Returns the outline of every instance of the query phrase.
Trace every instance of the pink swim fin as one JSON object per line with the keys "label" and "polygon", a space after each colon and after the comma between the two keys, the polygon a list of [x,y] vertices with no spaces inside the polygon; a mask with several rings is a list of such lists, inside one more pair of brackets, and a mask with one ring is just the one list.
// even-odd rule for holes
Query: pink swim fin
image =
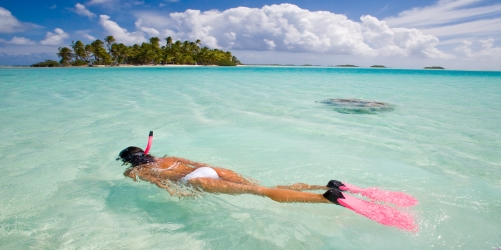
{"label": "pink swim fin", "polygon": [[359,199],[342,193],[338,190],[333,188],[324,193],[324,197],[335,204],[340,205],[356,212],[384,225],[396,227],[404,230],[416,232],[418,228],[415,224],[412,216],[408,214],[391,207]]}
{"label": "pink swim fin", "polygon": [[353,193],[357,193],[375,201],[379,201],[392,203],[398,206],[405,207],[416,205],[419,202],[415,198],[405,193],[401,192],[396,192],[383,190],[376,188],[368,188],[364,189],[353,185],[334,180],[330,180],[326,187],[332,188],[336,188],[342,191],[348,191]]}

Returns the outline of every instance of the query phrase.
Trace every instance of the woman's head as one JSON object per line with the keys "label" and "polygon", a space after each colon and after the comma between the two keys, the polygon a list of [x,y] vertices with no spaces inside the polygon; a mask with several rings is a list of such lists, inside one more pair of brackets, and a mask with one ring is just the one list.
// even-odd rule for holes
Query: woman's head
{"label": "woman's head", "polygon": [[118,160],[122,160],[124,164],[129,164],[133,167],[155,161],[154,157],[148,154],[145,154],[143,150],[141,148],[133,146],[131,146],[126,148],[119,153],[119,158],[116,159]]}

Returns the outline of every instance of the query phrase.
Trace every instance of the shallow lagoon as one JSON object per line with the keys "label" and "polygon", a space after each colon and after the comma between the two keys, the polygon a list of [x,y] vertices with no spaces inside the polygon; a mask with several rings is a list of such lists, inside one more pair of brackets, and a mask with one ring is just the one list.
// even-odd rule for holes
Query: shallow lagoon
{"label": "shallow lagoon", "polygon": [[[0,178],[0,248],[25,248],[230,249],[403,249],[490,249],[501,246],[501,126],[501,72],[279,67],[138,67],[123,68],[0,69],[0,155],[2,174]],[[345,208],[326,204],[280,204],[266,198],[247,195],[234,196],[208,194],[198,198],[177,198],[145,182],[135,182],[122,176],[124,167],[114,160],[120,150],[131,145],[144,147],[150,130],[155,131],[152,153],[158,156],[173,155],[232,169],[267,186],[300,182],[323,184],[333,178],[364,187],[374,186],[413,194],[420,202],[408,211],[415,214],[420,231],[414,234],[378,224]],[[374,114],[344,114],[318,102],[330,98],[355,98],[390,103],[395,110]]]}

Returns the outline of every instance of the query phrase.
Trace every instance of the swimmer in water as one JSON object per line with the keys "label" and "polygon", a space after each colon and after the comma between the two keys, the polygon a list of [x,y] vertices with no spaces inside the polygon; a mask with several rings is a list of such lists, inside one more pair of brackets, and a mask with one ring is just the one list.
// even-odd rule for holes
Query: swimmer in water
{"label": "swimmer in water", "polygon": [[[301,183],[297,183],[289,186],[279,186],[272,188],[258,185],[231,170],[220,168],[178,157],[171,157],[157,158],[145,153],[141,148],[132,146],[121,151],[117,160],[122,160],[124,164],[130,165],[123,174],[135,180],[140,179],[154,184],[161,188],[165,189],[172,195],[177,194],[165,184],[168,181],[184,184],[209,193],[235,194],[251,194],[268,197],[273,200],[279,202],[331,203],[339,204],[336,199],[345,198],[338,188],[330,188],[326,186],[314,185],[309,185]],[[328,190],[323,194],[319,194],[307,192],[302,192],[302,190]]]}
{"label": "swimmer in water", "polygon": [[[385,225],[392,226],[411,231],[417,230],[412,217],[393,208],[373,201],[389,202],[403,207],[414,206],[418,201],[405,193],[380,190],[376,188],[363,189],[353,185],[334,180],[329,181],[326,185],[311,185],[300,183],[285,186],[267,187],[258,185],[252,181],[243,177],[231,170],[220,168],[178,157],[170,157],[156,158],[148,153],[151,147],[153,134],[151,131],[146,150],[133,146],[128,147],[121,151],[117,160],[121,160],[124,165],[130,165],[125,171],[124,175],[131,178],[135,181],[139,179],[150,182],[166,190],[172,195],[177,195],[181,196],[190,194],[173,191],[169,186],[169,182],[189,186],[197,190],[212,193],[229,194],[233,195],[242,194],[250,194],[267,197],[278,202],[319,203],[332,203],[345,207],[380,223]],[[369,198],[371,202],[353,197],[345,192],[357,193]],[[323,194],[308,192],[304,190],[326,190]]]}

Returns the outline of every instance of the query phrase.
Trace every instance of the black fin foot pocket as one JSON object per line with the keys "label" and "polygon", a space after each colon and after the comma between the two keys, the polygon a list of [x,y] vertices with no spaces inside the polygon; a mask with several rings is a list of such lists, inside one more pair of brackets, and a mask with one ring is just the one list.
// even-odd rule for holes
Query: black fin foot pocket
{"label": "black fin foot pocket", "polygon": [[345,199],[344,195],[342,194],[340,190],[333,188],[331,189],[330,189],[323,194],[323,197],[335,204],[338,205],[340,205],[338,201],[339,198]]}
{"label": "black fin foot pocket", "polygon": [[329,188],[335,188],[340,190],[341,191],[344,191],[339,189],[341,188],[339,187],[341,186],[345,186],[342,182],[335,180],[330,180],[326,186]]}

